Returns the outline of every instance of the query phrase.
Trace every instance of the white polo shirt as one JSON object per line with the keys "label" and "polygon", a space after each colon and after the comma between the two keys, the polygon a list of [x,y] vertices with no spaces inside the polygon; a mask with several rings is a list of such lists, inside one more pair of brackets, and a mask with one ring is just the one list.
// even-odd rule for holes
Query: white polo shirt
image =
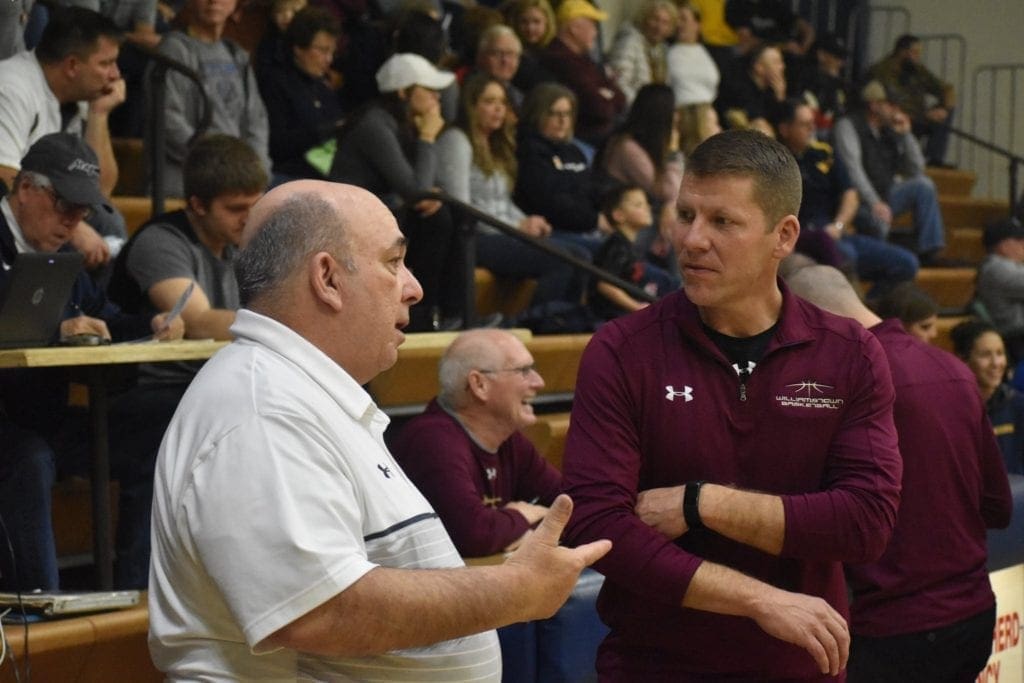
{"label": "white polo shirt", "polygon": [[461,560],[432,508],[407,478],[384,446],[383,433],[389,421],[363,389],[333,361],[289,328],[243,308],[231,329],[237,340],[210,360],[193,381],[167,430],[158,458],[153,505],[153,556],[150,580],[150,648],[155,664],[173,680],[297,679],[340,680],[500,681],[501,664],[497,637],[493,631],[430,646],[365,658],[330,660],[283,650],[264,652],[256,649],[262,639],[341,592],[374,567],[438,568],[463,566]]}

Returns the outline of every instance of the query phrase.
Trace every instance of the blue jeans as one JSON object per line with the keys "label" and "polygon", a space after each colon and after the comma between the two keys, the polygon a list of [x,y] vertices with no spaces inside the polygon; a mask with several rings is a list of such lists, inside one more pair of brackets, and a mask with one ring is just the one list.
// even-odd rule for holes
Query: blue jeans
{"label": "blue jeans", "polygon": [[843,236],[836,244],[839,250],[855,268],[858,277],[873,282],[872,288],[868,294],[868,298],[876,298],[883,295],[901,282],[913,280],[920,266],[917,257],[909,250],[870,236],[854,234]]}
{"label": "blue jeans", "polygon": [[[36,589],[53,590],[58,588],[59,582],[56,553],[51,521],[51,491],[56,477],[54,452],[43,439],[18,427],[4,418],[0,418],[0,437],[4,442],[3,454],[0,458],[0,514],[8,535],[7,539],[0,539],[0,589],[10,591],[18,587],[23,591]],[[15,567],[12,567],[7,540],[13,548]],[[17,573],[17,585],[13,579]]]}
{"label": "blue jeans", "polygon": [[[918,254],[930,254],[945,247],[945,229],[937,197],[936,187],[931,179],[923,175],[919,175],[895,183],[889,191],[888,203],[894,217],[909,210],[912,212],[916,236],[916,250]],[[887,239],[890,226],[882,224],[875,219],[874,226],[883,237]]]}
{"label": "blue jeans", "polygon": [[120,482],[119,512],[116,536],[115,587],[119,589],[138,589],[147,587],[151,552],[150,541],[150,522],[156,457],[165,431],[188,384],[160,384],[156,385],[139,385],[116,397],[112,402],[110,414],[111,465],[112,473]]}
{"label": "blue jeans", "polygon": [[[583,291],[584,275],[565,262],[524,242],[502,234],[484,234],[478,236],[476,246],[477,264],[500,277],[519,278],[533,278],[537,280],[537,286],[530,306],[556,301],[579,302]],[[591,252],[574,239],[561,239],[566,233],[559,233],[550,238],[551,243],[578,258],[590,262],[592,258]]]}

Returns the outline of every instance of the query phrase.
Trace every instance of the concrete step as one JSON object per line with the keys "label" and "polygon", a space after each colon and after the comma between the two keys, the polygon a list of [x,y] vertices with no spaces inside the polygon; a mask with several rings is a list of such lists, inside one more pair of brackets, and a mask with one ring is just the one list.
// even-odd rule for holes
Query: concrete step
{"label": "concrete step", "polygon": [[972,268],[921,268],[918,272],[915,282],[918,287],[930,295],[942,309],[951,309],[962,310],[972,299],[975,291],[976,269]]}
{"label": "concrete step", "polygon": [[970,171],[955,169],[946,169],[934,167],[927,167],[926,174],[935,182],[939,195],[945,195],[970,196],[977,179],[976,174]]}

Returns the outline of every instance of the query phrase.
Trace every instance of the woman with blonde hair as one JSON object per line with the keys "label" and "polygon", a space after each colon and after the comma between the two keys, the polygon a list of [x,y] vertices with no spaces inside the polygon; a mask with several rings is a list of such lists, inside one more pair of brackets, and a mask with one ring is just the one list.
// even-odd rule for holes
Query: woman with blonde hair
{"label": "woman with blonde hair", "polygon": [[524,51],[533,52],[547,46],[556,34],[556,22],[554,12],[548,0],[509,0],[500,7],[506,18],[506,23],[514,29],[523,44]]}
{"label": "woman with blonde hair", "polygon": [[[484,73],[476,73],[463,84],[456,125],[447,129],[437,141],[439,166],[438,181],[442,188],[452,196],[536,238],[547,239],[578,258],[589,259],[588,250],[553,234],[552,225],[541,215],[528,215],[516,205],[511,196],[517,174],[515,122],[504,85],[496,78]],[[566,262],[502,233],[484,223],[479,223],[477,240],[477,263],[500,277],[537,279],[532,305],[561,300],[578,302],[582,289],[582,282]]]}
{"label": "woman with blonde hair", "polygon": [[711,103],[687,104],[676,109],[676,125],[679,132],[678,141],[679,149],[685,158],[702,142],[708,138],[722,131],[717,112]]}
{"label": "woman with blonde hair", "polygon": [[665,83],[667,76],[667,39],[675,33],[678,13],[675,3],[670,0],[649,0],[640,6],[631,23],[624,24],[618,33],[608,56],[608,62],[619,86],[625,95],[628,103],[632,103],[641,87],[650,83]]}

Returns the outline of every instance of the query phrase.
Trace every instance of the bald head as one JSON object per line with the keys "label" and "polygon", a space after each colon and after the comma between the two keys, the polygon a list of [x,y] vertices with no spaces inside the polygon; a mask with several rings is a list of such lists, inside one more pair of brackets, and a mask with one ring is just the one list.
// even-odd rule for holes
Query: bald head
{"label": "bald head", "polygon": [[817,265],[798,269],[786,278],[786,284],[793,293],[825,310],[840,316],[852,318],[868,329],[882,320],[865,306],[849,281],[840,271],[830,266]]}
{"label": "bald head", "polygon": [[439,397],[445,406],[456,409],[462,406],[467,388],[467,379],[471,370],[500,367],[510,349],[522,346],[522,342],[512,334],[504,330],[490,329],[476,329],[461,333],[447,348],[439,363]]}
{"label": "bald head", "polygon": [[288,281],[303,269],[311,256],[319,252],[328,252],[353,273],[356,266],[351,256],[351,244],[380,220],[394,220],[390,212],[375,196],[363,189],[353,186],[314,180],[301,180],[280,185],[261,197],[251,210],[241,238],[241,250],[235,264],[242,305],[252,307],[253,302],[264,308],[273,301],[279,302]]}

